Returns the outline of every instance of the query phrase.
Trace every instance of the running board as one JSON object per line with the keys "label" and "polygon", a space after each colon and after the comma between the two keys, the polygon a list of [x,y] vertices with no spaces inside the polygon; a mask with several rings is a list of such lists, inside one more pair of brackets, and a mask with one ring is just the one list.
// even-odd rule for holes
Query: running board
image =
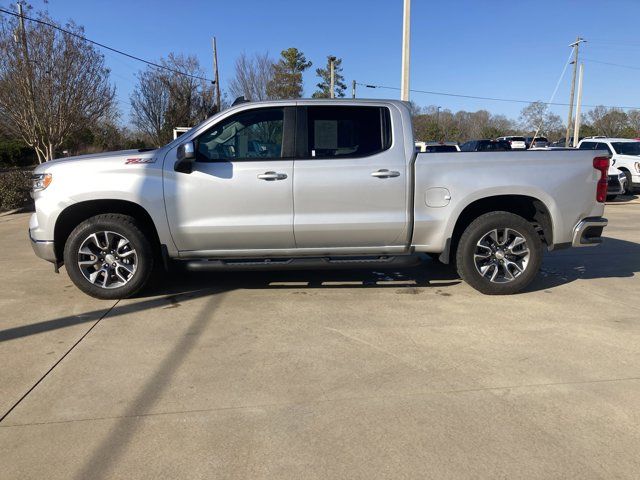
{"label": "running board", "polygon": [[189,271],[227,271],[234,270],[247,271],[270,270],[296,270],[366,268],[375,267],[387,268],[406,267],[417,265],[422,260],[416,255],[406,255],[394,256],[381,255],[377,256],[354,256],[287,258],[270,258],[260,259],[256,258],[224,259],[178,260],[176,264],[183,265]]}

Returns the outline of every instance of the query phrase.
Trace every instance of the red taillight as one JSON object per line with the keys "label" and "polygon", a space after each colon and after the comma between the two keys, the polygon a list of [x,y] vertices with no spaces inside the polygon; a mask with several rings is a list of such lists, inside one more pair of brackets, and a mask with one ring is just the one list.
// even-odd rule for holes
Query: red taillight
{"label": "red taillight", "polygon": [[595,157],[593,160],[593,167],[600,172],[600,178],[597,183],[596,198],[597,202],[603,203],[606,201],[608,181],[609,157]]}

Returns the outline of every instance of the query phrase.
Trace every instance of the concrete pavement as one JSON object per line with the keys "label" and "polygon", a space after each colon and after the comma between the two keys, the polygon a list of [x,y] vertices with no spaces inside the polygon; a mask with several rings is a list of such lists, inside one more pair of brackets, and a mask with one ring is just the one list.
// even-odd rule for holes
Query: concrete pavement
{"label": "concrete pavement", "polygon": [[490,478],[637,478],[640,467],[640,282],[640,205],[616,204],[607,207],[607,242],[599,248],[561,251],[545,257],[542,273],[528,292],[510,297],[484,297],[459,281],[448,268],[432,264],[396,272],[355,271],[181,275],[165,281],[143,297],[116,302],[95,301],[76,290],[63,272],[57,277],[50,266],[34,257],[27,242],[25,214],[0,218],[0,386],[0,416],[15,406],[0,424],[0,462],[4,478]]}

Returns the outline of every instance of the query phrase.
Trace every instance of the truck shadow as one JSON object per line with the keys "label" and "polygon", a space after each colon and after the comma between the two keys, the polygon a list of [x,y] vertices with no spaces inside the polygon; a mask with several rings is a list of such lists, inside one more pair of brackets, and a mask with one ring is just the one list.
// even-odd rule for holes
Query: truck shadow
{"label": "truck shadow", "polygon": [[201,289],[207,290],[222,287],[226,290],[245,289],[306,289],[329,288],[388,288],[444,286],[456,285],[462,282],[452,267],[425,259],[415,267],[363,269],[254,271],[207,272],[188,272],[177,269],[144,292],[141,296],[176,295]]}
{"label": "truck shadow", "polygon": [[[177,295],[194,291],[223,288],[227,290],[244,289],[275,289],[360,288],[447,287],[460,284],[461,280],[453,267],[425,259],[418,266],[393,269],[373,269],[276,271],[190,272],[176,271],[165,277],[153,287],[142,293],[142,296]],[[597,247],[565,250],[546,254],[539,274],[532,284],[521,293],[544,290],[572,282],[579,279],[618,278],[632,277],[640,271],[640,244],[613,238],[605,238],[603,244]]]}
{"label": "truck shadow", "polygon": [[524,292],[528,292],[548,289],[562,285],[581,279],[624,278],[632,277],[640,272],[640,244],[613,238],[605,237],[603,242],[600,246],[589,248],[581,248],[551,252],[545,255],[540,273],[535,280]]}

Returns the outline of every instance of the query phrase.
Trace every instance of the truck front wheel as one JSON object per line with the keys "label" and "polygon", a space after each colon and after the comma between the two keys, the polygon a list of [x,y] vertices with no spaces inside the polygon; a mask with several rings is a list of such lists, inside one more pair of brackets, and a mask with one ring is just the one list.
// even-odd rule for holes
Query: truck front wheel
{"label": "truck front wheel", "polygon": [[456,254],[456,260],[458,272],[462,279],[481,293],[494,295],[515,293],[526,287],[535,277],[540,267],[542,259],[542,243],[538,234],[527,220],[517,215],[507,212],[490,212],[475,219],[465,230],[460,239]]}
{"label": "truck front wheel", "polygon": [[69,277],[78,288],[91,296],[102,299],[117,299],[130,297],[143,288],[147,281],[153,268],[154,259],[151,244],[133,217],[120,214],[102,214],[90,218],[78,225],[72,232],[66,242],[64,252],[64,261]]}

